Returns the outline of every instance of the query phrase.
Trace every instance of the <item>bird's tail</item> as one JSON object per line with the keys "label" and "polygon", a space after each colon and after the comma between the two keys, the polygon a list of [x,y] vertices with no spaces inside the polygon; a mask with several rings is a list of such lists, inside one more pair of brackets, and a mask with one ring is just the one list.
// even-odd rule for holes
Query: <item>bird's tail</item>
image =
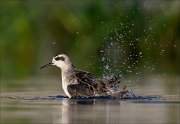
{"label": "bird's tail", "polygon": [[113,94],[119,91],[120,90],[119,85],[121,81],[121,77],[118,75],[113,75],[105,77],[106,80],[108,80],[106,84],[106,85],[109,90],[111,95],[113,92]]}

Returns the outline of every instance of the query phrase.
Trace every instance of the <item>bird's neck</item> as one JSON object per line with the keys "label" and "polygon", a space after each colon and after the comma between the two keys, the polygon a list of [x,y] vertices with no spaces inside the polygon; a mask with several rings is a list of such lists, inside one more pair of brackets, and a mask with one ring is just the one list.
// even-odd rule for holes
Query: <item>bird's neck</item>
{"label": "bird's neck", "polygon": [[62,78],[62,82],[64,86],[65,85],[73,84],[77,83],[75,76],[75,72],[76,68],[73,66],[72,66],[67,70],[62,70],[62,76],[61,74]]}
{"label": "bird's neck", "polygon": [[74,65],[70,65],[65,68],[61,68],[62,73],[66,73],[71,72],[75,69],[75,66]]}
{"label": "bird's neck", "polygon": [[62,78],[65,77],[63,78],[68,78],[66,77],[73,75],[75,70],[76,69],[74,65],[73,65],[69,66],[69,67],[65,69],[61,69],[62,74]]}

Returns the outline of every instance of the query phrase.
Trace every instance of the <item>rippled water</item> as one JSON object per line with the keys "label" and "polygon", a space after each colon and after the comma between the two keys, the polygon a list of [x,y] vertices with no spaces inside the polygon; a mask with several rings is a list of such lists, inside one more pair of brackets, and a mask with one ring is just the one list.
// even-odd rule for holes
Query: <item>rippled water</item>
{"label": "rippled water", "polygon": [[169,84],[162,81],[161,83],[155,81],[149,85],[139,86],[133,86],[132,88],[137,95],[142,96],[137,99],[112,99],[108,98],[86,99],[70,99],[65,97],[60,85],[59,81],[55,79],[31,79],[31,81],[12,81],[11,83],[18,84],[24,83],[24,87],[15,89],[3,88],[7,90],[2,90],[1,95],[1,123],[6,124],[28,124],[41,123],[45,124],[70,123],[86,124],[99,123],[107,124],[112,123],[129,123],[133,124],[136,123],[140,123],[169,124],[180,123],[180,100],[178,80],[177,80],[175,89],[169,89],[165,86]]}

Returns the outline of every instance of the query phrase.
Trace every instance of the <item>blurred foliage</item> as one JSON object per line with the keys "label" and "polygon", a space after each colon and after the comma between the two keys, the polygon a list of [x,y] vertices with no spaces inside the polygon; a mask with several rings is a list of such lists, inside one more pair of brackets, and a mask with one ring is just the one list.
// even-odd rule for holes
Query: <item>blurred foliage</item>
{"label": "blurred foliage", "polygon": [[[1,72],[1,78],[20,78],[29,76],[38,75],[45,73],[50,75],[59,74],[56,70],[52,73],[53,68],[40,71],[38,67],[51,61],[52,57],[60,53],[65,53],[69,55],[77,66],[84,70],[90,71],[97,75],[101,75],[106,72],[111,73],[115,72],[123,75],[144,73],[157,73],[180,74],[180,20],[180,2],[172,0],[172,1],[163,0],[155,1],[146,0],[140,1],[131,0],[125,1],[93,1],[87,0],[83,1],[79,0],[75,1],[65,0],[51,0],[53,1],[45,0],[36,1],[22,0],[1,0],[0,6],[1,16],[1,37],[0,41]],[[104,56],[106,59],[102,60]],[[112,67],[111,71],[108,70]]]}

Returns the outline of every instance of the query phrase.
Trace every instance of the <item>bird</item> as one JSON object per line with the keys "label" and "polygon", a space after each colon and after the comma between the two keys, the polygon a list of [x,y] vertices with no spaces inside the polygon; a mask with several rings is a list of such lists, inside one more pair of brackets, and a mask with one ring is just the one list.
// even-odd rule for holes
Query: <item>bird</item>
{"label": "bird", "polygon": [[62,87],[64,91],[65,94],[70,98],[75,98],[100,97],[105,97],[109,96],[114,97],[116,96],[125,94],[127,90],[124,87],[123,91],[120,91],[119,85],[121,81],[120,80],[120,76],[114,75],[109,76],[101,78],[97,78],[93,76],[90,72],[83,71],[75,67],[70,58],[65,54],[60,54],[54,57],[53,56],[52,62],[49,63],[44,65],[40,69],[54,65],[61,69]]}

